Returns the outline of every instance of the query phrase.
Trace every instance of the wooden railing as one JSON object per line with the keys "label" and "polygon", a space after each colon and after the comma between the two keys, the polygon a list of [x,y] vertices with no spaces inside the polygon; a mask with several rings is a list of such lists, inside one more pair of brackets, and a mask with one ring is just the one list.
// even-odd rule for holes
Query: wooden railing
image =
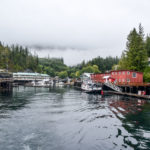
{"label": "wooden railing", "polygon": [[118,83],[120,82],[116,83],[116,85],[121,86],[150,86],[150,83],[130,83],[132,82],[124,83]]}
{"label": "wooden railing", "polygon": [[13,82],[13,78],[0,78],[0,82]]}
{"label": "wooden railing", "polygon": [[[119,86],[150,86],[150,83],[143,83],[145,82],[141,83],[127,82],[121,83],[123,82],[115,82],[117,83],[113,83]],[[92,80],[95,82],[99,82],[104,83],[104,80]]]}
{"label": "wooden railing", "polygon": [[39,80],[39,81],[44,79],[48,79],[50,78],[40,77],[14,77],[13,79],[16,81],[30,81]]}

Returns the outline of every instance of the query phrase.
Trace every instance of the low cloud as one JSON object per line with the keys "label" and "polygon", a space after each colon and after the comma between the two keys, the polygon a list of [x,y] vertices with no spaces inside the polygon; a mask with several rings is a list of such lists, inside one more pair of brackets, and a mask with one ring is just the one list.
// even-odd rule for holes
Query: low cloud
{"label": "low cloud", "polygon": [[[56,48],[65,53],[61,53],[64,58],[69,60],[71,58],[76,61],[72,55],[69,55],[70,51],[66,49],[71,49],[72,52],[76,51],[76,56],[80,52],[86,51],[87,54],[91,52],[90,56],[95,56],[99,55],[106,56],[115,54],[120,55],[125,48],[126,38],[130,31],[134,27],[138,27],[138,24],[141,22],[144,27],[146,34],[150,32],[150,24],[149,20],[150,16],[150,9],[149,11],[150,1],[148,0],[125,0],[127,1],[117,0],[113,1],[109,0],[51,0],[8,0],[0,0],[0,16],[1,20],[0,27],[0,40],[5,43],[10,44],[16,43],[21,45],[28,46],[32,49],[36,49],[36,51],[43,50],[43,54],[50,53],[45,49],[49,49],[49,51],[55,51],[56,49],[55,55],[60,55],[58,54]],[[88,56],[84,59],[89,59],[89,54]],[[83,53],[83,57],[87,55]]]}

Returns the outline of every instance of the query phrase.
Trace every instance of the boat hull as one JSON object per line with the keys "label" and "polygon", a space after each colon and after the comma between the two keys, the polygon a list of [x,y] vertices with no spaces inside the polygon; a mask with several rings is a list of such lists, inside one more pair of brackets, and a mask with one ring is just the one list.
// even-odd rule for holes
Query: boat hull
{"label": "boat hull", "polygon": [[101,94],[101,90],[94,90],[90,91],[84,90],[82,91],[89,94]]}

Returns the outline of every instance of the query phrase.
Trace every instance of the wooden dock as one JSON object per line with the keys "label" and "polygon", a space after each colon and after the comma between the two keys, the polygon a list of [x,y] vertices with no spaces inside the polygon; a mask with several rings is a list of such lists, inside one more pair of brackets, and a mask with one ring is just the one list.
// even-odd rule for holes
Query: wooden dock
{"label": "wooden dock", "polygon": [[150,95],[140,95],[132,93],[119,92],[111,91],[106,91],[107,93],[112,94],[121,95],[126,96],[139,98],[143,99],[147,99],[150,100]]}
{"label": "wooden dock", "polygon": [[13,78],[0,78],[0,91],[7,90],[12,90],[12,88]]}

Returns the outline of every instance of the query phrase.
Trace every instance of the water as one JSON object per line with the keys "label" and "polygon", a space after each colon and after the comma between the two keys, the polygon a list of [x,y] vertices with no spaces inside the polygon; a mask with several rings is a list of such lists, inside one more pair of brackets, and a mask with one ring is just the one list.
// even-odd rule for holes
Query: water
{"label": "water", "polygon": [[101,97],[101,95],[90,95],[74,89],[72,88],[52,89],[44,88],[25,88],[22,87],[18,88],[14,88],[12,93],[5,92],[0,94],[0,150],[122,150],[126,149],[129,150],[146,150],[150,149],[150,103],[147,101],[112,95]]}

